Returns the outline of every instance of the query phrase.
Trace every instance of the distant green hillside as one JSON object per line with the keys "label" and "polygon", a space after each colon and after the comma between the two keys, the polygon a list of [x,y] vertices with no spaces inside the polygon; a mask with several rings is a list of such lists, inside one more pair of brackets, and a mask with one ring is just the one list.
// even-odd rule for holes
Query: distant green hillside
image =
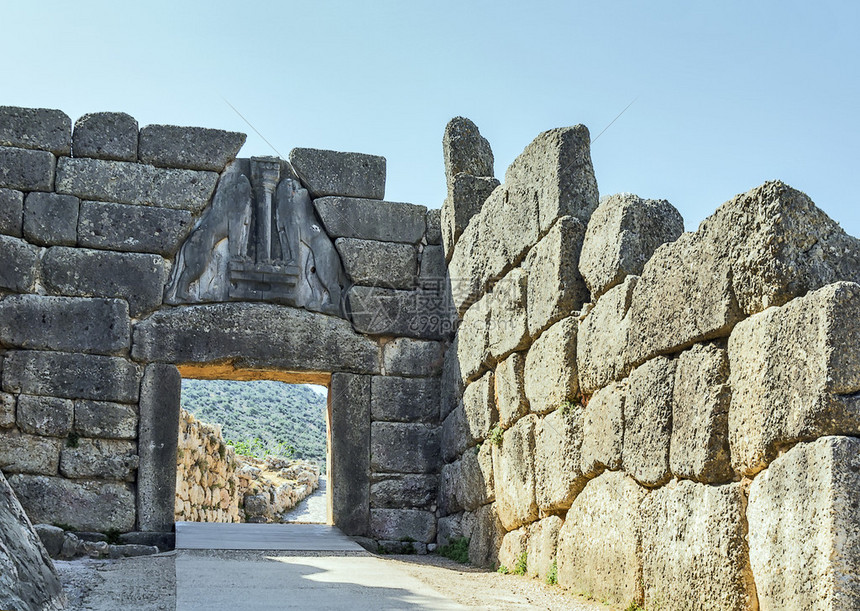
{"label": "distant green hillside", "polygon": [[294,457],[319,460],[325,466],[326,446],[326,427],[325,422],[326,398],[306,385],[296,385],[273,381],[231,381],[182,379],[181,406],[199,419],[212,424],[221,424],[225,438],[235,442],[248,441],[258,438],[268,445],[286,442],[295,448]]}

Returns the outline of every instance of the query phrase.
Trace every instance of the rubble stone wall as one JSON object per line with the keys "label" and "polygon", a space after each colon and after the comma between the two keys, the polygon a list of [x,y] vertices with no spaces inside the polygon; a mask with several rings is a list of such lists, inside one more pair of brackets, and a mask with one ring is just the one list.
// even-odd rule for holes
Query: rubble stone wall
{"label": "rubble stone wall", "polygon": [[[503,185],[492,181],[492,152],[472,122],[458,117],[447,126],[444,143],[449,190],[441,215],[453,297],[462,322],[443,364],[439,544],[469,536],[472,563],[513,568],[525,554],[529,574],[543,578],[554,570],[561,585],[601,600],[656,609],[852,609],[860,606],[857,456],[860,432],[860,241],[848,235],[804,194],[780,182],[768,182],[727,202],[693,232],[684,233],[682,217],[670,203],[623,194],[599,198],[590,160],[588,130],[580,126],[541,133],[508,168]],[[489,189],[462,188],[490,182]]]}

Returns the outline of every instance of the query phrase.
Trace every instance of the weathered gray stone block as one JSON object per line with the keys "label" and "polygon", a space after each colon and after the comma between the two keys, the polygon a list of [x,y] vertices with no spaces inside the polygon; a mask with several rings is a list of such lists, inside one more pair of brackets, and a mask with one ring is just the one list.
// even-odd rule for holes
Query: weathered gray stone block
{"label": "weathered gray stone block", "polygon": [[[32,527],[37,533],[49,556],[54,557],[58,557],[62,548],[64,542],[65,532],[62,528],[46,524],[37,524]],[[11,493],[11,489],[8,491]]]}
{"label": "weathered gray stone block", "polygon": [[0,111],[0,146],[8,146],[49,151],[57,155],[69,155],[71,143],[71,120],[66,114],[59,110],[36,108],[26,108],[7,106],[1,106]]}
{"label": "weathered gray stone block", "polygon": [[508,188],[519,190],[524,198],[536,199],[539,205],[541,233],[546,232],[558,218],[568,215],[575,216],[585,225],[598,204],[598,190],[590,155],[590,133],[583,124],[571,127],[559,128],[543,132],[532,141],[507,169],[504,182]]}
{"label": "weathered gray stone block", "polygon": [[603,469],[620,469],[622,462],[622,452],[624,436],[624,415],[626,392],[626,382],[620,383],[615,382],[608,385],[595,393],[587,403],[583,417],[583,440],[581,448],[581,470],[585,475],[592,476],[599,474]]}
{"label": "weathered gray stone block", "polygon": [[344,264],[344,269],[354,283],[369,286],[378,286],[399,289],[410,289],[415,287],[418,273],[418,251],[413,245],[390,243],[352,238],[339,238],[334,242]]}
{"label": "weathered gray stone block", "polygon": [[419,281],[422,286],[429,283],[447,283],[447,268],[442,247],[437,245],[425,245],[421,254],[419,277]]}
{"label": "weathered gray stone block", "polygon": [[495,388],[495,395],[500,426],[504,429],[508,428],[521,417],[527,414],[529,410],[529,404],[526,397],[524,376],[526,359],[522,353],[514,353],[498,364],[494,374]]}
{"label": "weathered gray stone block", "polygon": [[294,148],[289,154],[289,160],[293,168],[314,199],[334,195],[380,200],[384,198],[386,174],[386,161],[384,157],[365,154],[306,148]]}
{"label": "weathered gray stone block", "polygon": [[644,199],[628,192],[604,198],[589,220],[579,264],[579,269],[595,300],[609,289],[621,283],[627,275],[640,275],[645,264],[660,245],[676,240],[684,231],[683,217],[668,201]]}
{"label": "weathered gray stone block", "polygon": [[176,428],[179,419],[181,384],[180,374],[175,366],[155,363],[147,366],[140,386],[139,421],[139,466],[137,478],[137,496],[138,530],[168,532],[173,531],[175,499],[177,447],[178,443]]}
{"label": "weathered gray stone block", "polygon": [[33,192],[27,195],[25,202],[23,220],[23,236],[32,243],[40,245],[75,245],[77,238],[77,230],[80,201],[75,196]]}
{"label": "weathered gray stone block", "polygon": [[473,565],[479,567],[495,567],[498,562],[498,553],[501,545],[504,528],[498,516],[496,502],[482,506],[474,513],[471,519],[471,533],[469,545],[469,562]]}
{"label": "weathered gray stone block", "polygon": [[515,268],[497,283],[489,297],[490,321],[488,336],[490,354],[496,359],[503,358],[514,351],[527,349],[529,342],[529,336],[527,312],[527,302],[529,275],[527,271],[521,268]]}
{"label": "weathered gray stone block", "polygon": [[20,474],[9,477],[9,482],[30,519],[42,523],[56,522],[71,526],[74,530],[105,532],[113,530],[124,532],[133,530],[135,523],[135,496],[130,484],[95,480],[70,480],[59,477]]}
{"label": "weathered gray stone block", "polygon": [[72,138],[72,153],[74,157],[88,157],[102,159],[137,162],[139,132],[138,123],[135,119],[126,113],[114,112],[98,112],[84,115],[75,122]]}
{"label": "weathered gray stone block", "polygon": [[458,329],[457,338],[457,358],[459,362],[461,376],[464,382],[474,380],[485,370],[490,361],[489,338],[489,330],[491,323],[491,317],[490,298],[486,295],[467,310]]}
{"label": "weathered gray stone block", "polygon": [[64,609],[67,601],[62,585],[51,560],[37,533],[2,473],[0,473],[0,539],[3,543],[3,553],[0,557],[0,608],[28,611]]}
{"label": "weathered gray stone block", "polygon": [[22,192],[11,189],[0,188],[0,234],[16,237],[22,237],[23,209],[23,204],[24,198]]}
{"label": "weathered gray stone block", "polygon": [[137,360],[177,363],[231,361],[237,368],[282,369],[289,371],[347,371],[365,373],[379,373],[379,347],[374,341],[356,334],[348,322],[340,318],[271,304],[225,303],[174,308],[157,312],[135,325],[132,355]]}
{"label": "weathered gray stone block", "polygon": [[570,508],[559,534],[558,549],[558,583],[568,588],[623,607],[643,603],[641,540],[642,527],[639,516],[640,503],[647,493],[632,478],[620,472],[607,472],[588,483]]}
{"label": "weathered gray stone block", "polygon": [[74,195],[84,200],[94,200],[129,204],[157,206],[174,209],[187,210],[194,214],[201,212],[211,199],[218,179],[218,174],[214,172],[174,169],[164,169],[136,163],[83,158],[63,158],[58,162],[56,186],[56,192]]}
{"label": "weathered gray stone block", "polygon": [[138,419],[137,410],[135,406],[109,402],[80,400],[75,402],[74,411],[74,431],[83,437],[122,439],[136,439],[138,431]]}
{"label": "weathered gray stone block", "polygon": [[140,374],[138,366],[122,358],[105,356],[39,351],[13,351],[6,354],[3,371],[3,389],[10,392],[52,396],[61,398],[102,400],[132,403],[138,401]]}
{"label": "weathered gray stone block", "polygon": [[430,543],[435,540],[436,532],[436,518],[432,512],[412,509],[370,509],[370,536],[380,539],[395,540],[409,539],[413,541],[424,543]]}
{"label": "weathered gray stone block", "polygon": [[131,441],[81,438],[74,447],[64,447],[61,453],[59,469],[62,475],[72,479],[87,478],[134,481],[135,477],[134,473],[138,466],[137,444]]}
{"label": "weathered gray stone block", "polygon": [[53,190],[56,165],[56,159],[51,153],[44,151],[38,151],[0,146],[0,187],[8,188],[26,191],[49,191]]}
{"label": "weathered gray stone block", "polygon": [[139,162],[161,167],[180,168],[194,170],[206,170],[221,172],[229,162],[235,158],[247,138],[243,133],[197,127],[184,127],[168,125],[147,125],[140,130],[139,141]]}
{"label": "weathered gray stone block", "polygon": [[493,468],[498,516],[505,529],[509,531],[515,529],[524,524],[534,521],[538,516],[538,508],[536,497],[535,464],[534,466],[535,446],[534,432],[538,416],[529,415],[521,419],[503,434],[503,439],[500,446],[493,445]]}
{"label": "weathered gray stone block", "polygon": [[169,257],[173,256],[193,226],[193,216],[186,210],[175,210],[146,206],[119,204],[115,203],[86,201],[81,203],[78,230],[78,242],[80,246],[101,249],[159,254]]}
{"label": "weathered gray stone block", "polygon": [[529,253],[523,266],[528,274],[528,324],[530,334],[535,337],[556,322],[573,313],[582,309],[582,305],[589,300],[589,294],[578,268],[579,258],[586,225],[574,217],[566,216],[561,218]]}
{"label": "weathered gray stone block", "polygon": [[498,414],[495,404],[494,394],[495,388],[492,372],[488,372],[480,378],[466,386],[463,396],[463,407],[470,438],[480,440],[486,439],[492,429],[498,421]]}
{"label": "weathered gray stone block", "polygon": [[444,546],[461,537],[469,538],[471,534],[471,530],[474,523],[474,514],[468,513],[460,513],[453,515],[439,518],[437,521],[437,542],[438,546]]}
{"label": "weathered gray stone block", "polygon": [[645,486],[659,486],[670,479],[669,462],[669,453],[672,430],[672,420],[675,367],[675,361],[661,356],[647,362],[632,371],[628,379],[626,399],[623,412],[624,422],[622,465],[625,471]]}
{"label": "weathered gray stone block", "polygon": [[370,441],[371,469],[375,472],[418,473],[432,473],[438,471],[440,464],[440,454],[439,427],[425,424],[374,422],[371,425]]}
{"label": "weathered gray stone block", "polygon": [[441,454],[444,461],[449,462],[454,460],[468,448],[477,444],[479,440],[472,437],[469,431],[462,402],[461,402],[446,416],[441,427],[440,438]]}
{"label": "weathered gray stone block", "polygon": [[0,302],[0,340],[5,346],[32,349],[105,354],[121,354],[130,348],[130,322],[127,302],[117,299],[96,299],[57,297],[34,295],[12,295]]}
{"label": "weathered gray stone block", "polygon": [[458,512],[462,510],[474,511],[480,507],[495,500],[495,492],[492,459],[492,445],[487,442],[465,451],[459,459],[442,467],[440,479],[439,502],[440,512],[444,515]]}
{"label": "weathered gray stone block", "polygon": [[348,301],[354,327],[360,333],[372,335],[411,337],[419,339],[439,340],[447,338],[453,330],[454,324],[447,309],[440,306],[440,294],[421,290],[408,291],[376,287],[353,286],[348,293]]}
{"label": "weathered gray stone block", "polygon": [[532,412],[540,414],[547,413],[559,407],[567,401],[575,399],[579,394],[579,387],[575,356],[577,339],[578,322],[576,317],[568,317],[556,323],[544,332],[532,345],[527,354],[525,369],[525,390]]}
{"label": "weathered gray stone block", "polygon": [[439,207],[434,209],[428,209],[426,217],[426,223],[425,240],[428,245],[442,245],[441,210]]}
{"label": "weathered gray stone block", "polygon": [[329,236],[333,238],[344,237],[389,242],[415,244],[420,242],[425,233],[427,208],[423,206],[405,203],[345,197],[323,197],[314,201],[315,208]]}
{"label": "weathered gray stone block", "polygon": [[[638,364],[654,355],[675,352],[700,341],[728,336],[735,324],[745,316],[759,312],[772,305],[780,305],[799,295],[839,280],[860,281],[860,241],[846,234],[804,194],[780,182],[769,182],[726,203],[702,223],[697,233],[683,235],[677,241],[659,248],[645,267],[633,295],[631,311],[630,360]],[[691,302],[690,295],[700,296]]]}
{"label": "weathered gray stone block", "polygon": [[59,463],[60,449],[63,442],[62,439],[28,435],[14,430],[0,430],[0,470],[6,473],[23,473],[52,475],[57,473]]}
{"label": "weathered gray stone block", "polygon": [[3,235],[0,235],[0,260],[4,261],[0,269],[0,289],[18,292],[29,292],[33,290],[35,284],[37,267],[39,263],[39,250],[20,239]]}
{"label": "weathered gray stone block", "polygon": [[500,566],[504,566],[509,571],[513,571],[516,567],[523,554],[526,554],[526,559],[528,564],[528,543],[530,530],[528,525],[504,534],[499,552],[499,557],[498,561]]}
{"label": "weathered gray stone block", "polygon": [[450,261],[456,244],[471,220],[480,212],[483,205],[490,195],[501,184],[497,179],[490,177],[479,177],[462,173],[454,176],[449,188],[448,195],[441,208],[441,228],[446,260]]}
{"label": "weathered gray stone block", "polygon": [[672,431],[670,447],[670,469],[674,475],[708,483],[728,482],[732,476],[728,438],[728,416],[731,397],[731,390],[728,384],[729,368],[728,356],[725,349],[714,344],[698,344],[677,357],[673,402]]}
{"label": "weathered gray stone block", "polygon": [[406,422],[437,422],[439,413],[438,406],[438,399],[440,395],[440,383],[438,378],[407,378],[388,376],[373,376],[371,386],[372,390],[371,409],[371,414],[374,421]]}
{"label": "weathered gray stone block", "polygon": [[860,439],[844,437],[825,437],[810,443],[799,444],[775,460],[768,469],[754,479],[750,488],[748,509],[750,560],[761,609],[821,609],[848,610],[860,607]]}
{"label": "weathered gray stone block", "polygon": [[57,294],[79,297],[121,298],[128,301],[131,317],[137,317],[156,308],[161,304],[164,287],[169,273],[168,262],[158,255],[130,253],[122,253],[57,246],[48,249],[42,260],[43,281],[48,291]]}
{"label": "weathered gray stone block", "polygon": [[16,396],[10,393],[0,392],[0,428],[10,428],[15,426],[16,418]]}
{"label": "weathered gray stone block", "polygon": [[461,401],[465,386],[461,373],[459,360],[457,355],[459,340],[455,336],[454,340],[445,352],[442,369],[441,386],[441,402],[440,419],[444,420]]}
{"label": "weathered gray stone block", "polygon": [[568,509],[576,497],[587,483],[587,479],[581,470],[581,450],[583,435],[583,406],[576,404],[571,404],[553,412],[538,420],[535,429],[535,482],[536,496],[539,509],[545,513]]}
{"label": "weathered gray stone block", "polygon": [[733,466],[744,475],[751,475],[766,467],[786,444],[830,434],[860,435],[860,355],[853,347],[860,345],[860,285],[840,282],[825,287],[778,308],[769,309],[739,324],[729,339],[730,383],[732,395],[729,417],[729,436]]}
{"label": "weathered gray stone block", "polygon": [[383,345],[383,362],[384,370],[387,375],[404,376],[438,376],[442,373],[445,348],[444,343],[408,338],[396,338]]}
{"label": "weathered gray stone block", "polygon": [[460,173],[464,173],[475,176],[492,177],[494,173],[494,158],[489,142],[481,135],[477,126],[470,120],[464,117],[454,117],[446,126],[443,137],[442,144],[446,176],[448,180],[449,188],[454,177]]}
{"label": "weathered gray stone block", "polygon": [[395,475],[375,476],[370,486],[370,504],[372,508],[420,508],[435,509],[438,487],[438,476],[434,474],[405,474],[403,475]]}
{"label": "weathered gray stone block", "polygon": [[627,276],[621,284],[608,290],[582,318],[579,329],[577,343],[577,363],[580,387],[583,394],[590,394],[609,383],[626,377],[630,369],[630,360],[628,356],[628,340],[630,325],[629,310],[633,292],[639,276]]}
{"label": "weathered gray stone block", "polygon": [[527,550],[528,563],[527,568],[527,575],[545,581],[553,563],[557,562],[556,557],[559,532],[563,524],[563,520],[558,516],[552,515],[531,524],[529,528],[529,534]]}
{"label": "weathered gray stone block", "polygon": [[686,481],[675,481],[654,491],[642,500],[641,510],[642,528],[642,561],[645,608],[720,610],[744,610],[757,608],[756,589],[749,566],[749,552],[746,539],[746,498],[741,484],[712,486]]}
{"label": "weathered gray stone block", "polygon": [[17,408],[17,423],[20,430],[30,434],[57,437],[65,437],[71,432],[73,419],[73,404],[71,400],[52,397],[45,397],[22,394],[18,397]]}
{"label": "weathered gray stone block", "polygon": [[332,516],[335,525],[348,535],[358,536],[367,534],[370,527],[370,467],[371,445],[371,377],[336,372],[332,376],[330,389],[331,403],[331,430]]}

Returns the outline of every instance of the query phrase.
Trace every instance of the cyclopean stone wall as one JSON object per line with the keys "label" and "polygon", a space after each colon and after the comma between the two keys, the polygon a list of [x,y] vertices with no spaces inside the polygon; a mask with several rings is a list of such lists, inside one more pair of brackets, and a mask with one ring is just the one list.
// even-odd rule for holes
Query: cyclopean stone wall
{"label": "cyclopean stone wall", "polygon": [[860,241],[847,235],[804,194],[780,182],[768,182],[725,203],[694,232],[684,233],[681,215],[667,202],[623,194],[599,198],[590,159],[588,131],[582,126],[548,131],[538,136],[508,168],[503,185],[493,187],[490,147],[470,121],[458,118],[449,123],[444,142],[449,193],[441,215],[454,304],[462,319],[443,366],[439,544],[467,535],[472,563],[513,567],[525,552],[529,574],[543,578],[555,563],[559,582],[572,590],[619,604],[672,609],[852,609],[860,607],[860,480],[857,473],[860,421]]}
{"label": "cyclopean stone wall", "polygon": [[120,113],[94,113],[73,122],[61,111],[2,107],[0,113],[0,318],[0,468],[33,522],[56,523],[87,531],[168,531],[173,530],[180,376],[241,379],[266,378],[329,384],[333,521],[349,534],[384,539],[435,540],[439,429],[437,401],[444,341],[453,330],[443,305],[444,264],[439,214],[417,205],[384,201],[385,159],[376,156],[295,148],[288,161],[271,158],[234,159],[246,136],[212,129],[152,125],[140,129],[133,117]]}

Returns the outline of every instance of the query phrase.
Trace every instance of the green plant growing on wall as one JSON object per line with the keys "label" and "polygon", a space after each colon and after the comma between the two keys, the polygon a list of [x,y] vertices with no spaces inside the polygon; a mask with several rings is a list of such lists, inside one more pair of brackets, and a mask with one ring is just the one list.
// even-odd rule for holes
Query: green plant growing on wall
{"label": "green plant growing on wall", "polygon": [[500,425],[497,424],[490,432],[488,437],[488,441],[493,445],[500,447],[502,446],[503,438],[503,430]]}
{"label": "green plant growing on wall", "polygon": [[557,561],[554,559],[552,563],[546,576],[546,583],[550,585],[558,585],[558,570]]}
{"label": "green plant growing on wall", "polygon": [[504,565],[500,565],[497,570],[498,573],[506,575],[510,573],[509,569]]}
{"label": "green plant growing on wall", "polygon": [[560,413],[565,416],[571,415],[577,404],[570,400],[564,400],[559,407]]}
{"label": "green plant growing on wall", "polygon": [[447,545],[441,546],[436,550],[438,554],[462,564],[468,563],[469,559],[468,555],[470,539],[466,537],[459,537],[451,540]]}
{"label": "green plant growing on wall", "polygon": [[515,566],[513,570],[513,574],[522,576],[526,574],[528,566],[527,552],[523,551],[517,559]]}

